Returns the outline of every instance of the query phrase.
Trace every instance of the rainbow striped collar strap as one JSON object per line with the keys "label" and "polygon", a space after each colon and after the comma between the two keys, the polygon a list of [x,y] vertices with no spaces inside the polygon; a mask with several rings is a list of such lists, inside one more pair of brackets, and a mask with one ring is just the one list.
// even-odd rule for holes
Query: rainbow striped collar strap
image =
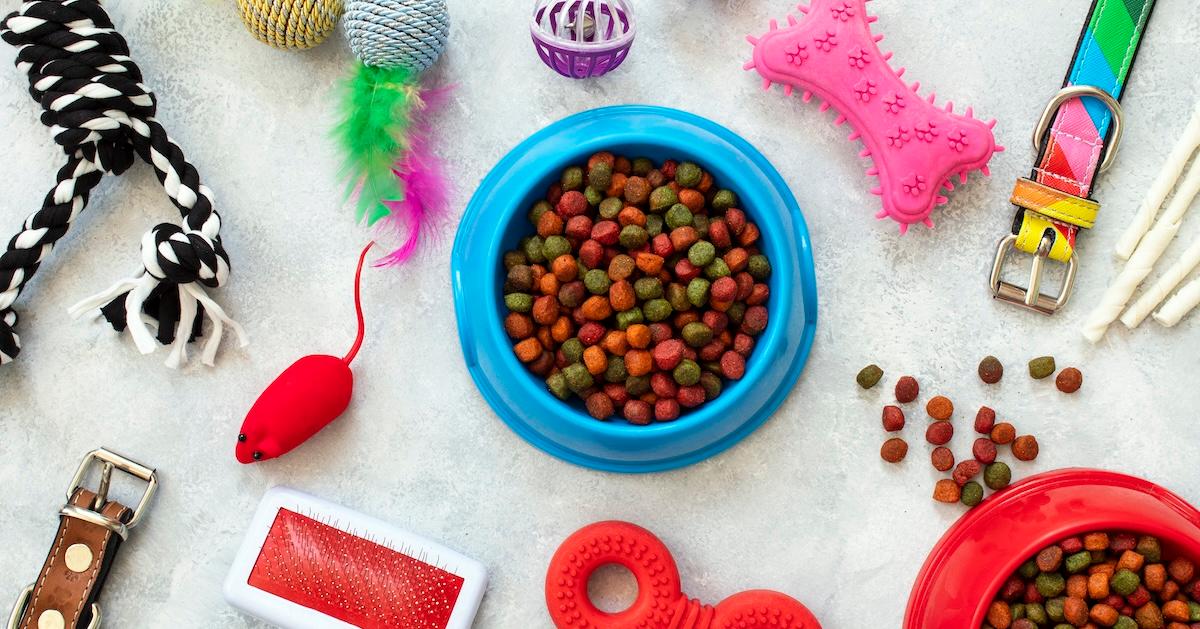
{"label": "rainbow striped collar strap", "polygon": [[[1063,88],[1050,102],[1034,132],[1033,143],[1039,157],[1030,177],[1019,179],[1010,198],[1017,209],[1011,233],[1000,241],[991,276],[993,297],[1050,315],[1066,304],[1070,296],[1076,270],[1075,242],[1078,230],[1092,228],[1101,205],[1089,197],[1095,177],[1112,165],[1122,134],[1121,98],[1153,8],[1154,0],[1094,0]],[[1021,287],[1001,280],[1006,256],[1014,249],[1034,256],[1033,267],[1028,287]],[[1043,267],[1047,258],[1067,265],[1062,287],[1057,296],[1044,294],[1040,290]]]}

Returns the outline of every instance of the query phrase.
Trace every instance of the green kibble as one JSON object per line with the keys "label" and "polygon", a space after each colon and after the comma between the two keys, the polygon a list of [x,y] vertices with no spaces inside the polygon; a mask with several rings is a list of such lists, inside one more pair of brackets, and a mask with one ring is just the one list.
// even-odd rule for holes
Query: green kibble
{"label": "green kibble", "polygon": [[665,221],[667,226],[671,229],[691,225],[693,221],[693,215],[687,207],[681,204],[675,204],[665,213]]}
{"label": "green kibble", "polygon": [[973,507],[977,505],[982,501],[984,492],[982,487],[977,481],[970,481],[962,487],[960,499],[963,504],[968,507]]}
{"label": "green kibble", "polygon": [[533,263],[541,263],[546,262],[543,252],[543,242],[541,238],[537,236],[530,236],[522,241],[522,248],[527,259]]}
{"label": "green kibble", "polygon": [[646,376],[630,376],[625,382],[626,391],[632,396],[636,397],[649,392],[651,389],[650,377]]}
{"label": "green kibble", "polygon": [[505,253],[503,257],[503,263],[506,271],[517,265],[526,265],[528,261],[524,252],[517,250],[512,250]]}
{"label": "green kibble", "polygon": [[685,386],[692,386],[699,382],[701,375],[701,368],[695,361],[688,359],[683,359],[680,363],[673,371],[674,380],[680,385]]}
{"label": "green kibble", "polygon": [[584,177],[582,168],[578,167],[569,167],[563,171],[560,180],[561,187],[564,191],[577,190],[583,186],[583,181]]}
{"label": "green kibble", "polygon": [[571,393],[565,377],[562,372],[555,372],[546,379],[546,383],[549,390],[557,397],[562,400],[568,399]]}
{"label": "green kibble", "polygon": [[1029,361],[1028,366],[1030,376],[1035,379],[1043,379],[1053,374],[1056,370],[1056,365],[1054,357],[1050,356],[1042,356]]}
{"label": "green kibble", "polygon": [[729,190],[719,190],[714,196],[710,206],[716,211],[724,211],[736,207],[738,202],[736,194]]}
{"label": "green kibble", "polygon": [[706,361],[701,364],[701,368],[704,373],[721,374],[723,373],[721,369],[720,363],[717,361]]}
{"label": "green kibble", "polygon": [[638,225],[632,224],[624,226],[620,232],[619,239],[620,245],[627,249],[637,249],[645,245],[649,237],[646,229]]}
{"label": "green kibble", "polygon": [[647,175],[654,167],[652,160],[645,157],[637,157],[632,162],[632,174],[643,177]]}
{"label": "green kibble", "polygon": [[882,369],[877,364],[870,364],[862,369],[855,378],[859,386],[864,389],[869,389],[875,386],[881,379],[884,373]]}
{"label": "green kibble", "polygon": [[[1035,580],[1035,587],[1040,595],[1048,599],[1059,596],[1065,591],[1066,584],[1065,577],[1060,573],[1043,573],[1037,576]],[[1048,600],[1046,604],[1047,612],[1053,616],[1055,605],[1054,600]],[[1061,600],[1056,608],[1061,615]],[[1060,621],[1061,617],[1056,619]]]}
{"label": "green kibble", "polygon": [[745,304],[741,302],[735,302],[726,312],[727,317],[729,318],[730,322],[736,325],[740,325],[743,320],[746,308]]}
{"label": "green kibble", "polygon": [[987,487],[994,490],[999,490],[1008,486],[1011,482],[1011,470],[1008,465],[1002,462],[995,462],[986,466],[984,473],[984,480]]}
{"label": "green kibble", "polygon": [[579,363],[574,363],[563,368],[562,372],[571,391],[577,394],[582,393],[594,385],[594,379],[585,366]]}
{"label": "green kibble", "polygon": [[688,259],[694,265],[702,268],[713,262],[716,256],[716,249],[714,245],[707,241],[702,240],[693,244],[688,251]]}
{"label": "green kibble", "polygon": [[1135,551],[1144,556],[1146,563],[1159,563],[1162,559],[1161,547],[1157,538],[1150,536],[1144,536],[1139,539]]}
{"label": "green kibble", "polygon": [[583,353],[585,349],[580,339],[576,337],[572,337],[564,342],[560,348],[569,363],[577,363],[581,362]]}
{"label": "green kibble", "polygon": [[[1065,604],[1065,598],[1061,597],[1054,597],[1048,599],[1044,604],[1047,615],[1051,621],[1058,622],[1065,620],[1064,610]],[[1065,580],[1062,588],[1065,589]]]}
{"label": "green kibble", "polygon": [[604,374],[605,381],[609,383],[619,383],[624,381],[628,376],[623,357],[617,356],[613,356],[608,359],[607,367]]}
{"label": "green kibble", "polygon": [[1013,620],[1019,620],[1026,617],[1026,606],[1021,603],[1015,603],[1010,605],[1011,616]]}
{"label": "green kibble", "polygon": [[588,174],[588,183],[590,187],[602,190],[607,190],[611,184],[612,174],[612,167],[609,163],[601,161],[596,163],[590,167]]}
{"label": "green kibble", "polygon": [[663,289],[661,281],[655,277],[644,277],[637,279],[634,283],[634,289],[637,299],[641,301],[647,301],[652,299],[661,298],[663,295]]}
{"label": "green kibble", "polygon": [[1044,608],[1041,604],[1033,603],[1027,603],[1025,606],[1025,617],[1037,625],[1043,625],[1049,622],[1048,617]]}
{"label": "green kibble", "polygon": [[1018,568],[1018,573],[1023,578],[1027,580],[1035,578],[1040,573],[1035,560],[1030,559]]}
{"label": "green kibble", "polygon": [[588,291],[595,295],[599,295],[606,294],[611,285],[611,281],[606,271],[599,269],[592,269],[587,271],[583,278],[584,284]]}
{"label": "green kibble", "polygon": [[682,285],[677,283],[671,283],[667,288],[666,295],[666,299],[674,310],[681,312],[689,310],[692,306],[689,297],[688,289]]}
{"label": "green kibble", "polygon": [[695,188],[700,184],[703,173],[701,169],[697,164],[690,162],[683,162],[676,167],[676,183],[685,188]]}
{"label": "green kibble", "polygon": [[504,296],[505,305],[511,312],[528,313],[531,311],[533,303],[533,296],[527,293],[511,293]]}
{"label": "green kibble", "polygon": [[646,224],[645,228],[650,238],[658,235],[663,232],[663,228],[665,223],[663,217],[655,214],[650,214],[646,216]]}
{"label": "green kibble", "polygon": [[771,270],[771,266],[769,260],[763,255],[757,254],[749,257],[747,263],[747,271],[756,281],[764,281],[770,276]]}
{"label": "green kibble", "polygon": [[1117,571],[1110,580],[1110,585],[1113,591],[1122,596],[1128,596],[1136,591],[1141,582],[1137,573],[1124,568]]}
{"label": "green kibble", "polygon": [[667,300],[659,298],[660,299],[653,299],[645,303],[643,307],[643,312],[645,319],[651,322],[659,322],[668,318],[672,315],[674,310],[671,304]]}
{"label": "green kibble", "polygon": [[528,218],[533,225],[537,225],[542,215],[553,209],[547,201],[541,200],[534,204],[531,208],[528,214]]}
{"label": "green kibble", "polygon": [[619,330],[626,330],[629,326],[644,322],[644,314],[642,308],[636,306],[628,310],[617,313],[616,318],[616,323]]}
{"label": "green kibble", "polygon": [[694,348],[698,348],[708,344],[713,340],[713,330],[707,325],[698,321],[694,321],[685,325],[681,332],[681,336],[685,343]]}
{"label": "green kibble", "polygon": [[693,306],[699,308],[704,306],[708,303],[711,284],[707,279],[696,277],[688,284],[686,293],[688,302]]}
{"label": "green kibble", "polygon": [[616,219],[620,212],[624,208],[624,204],[621,199],[614,197],[610,197],[603,200],[599,206],[599,213],[602,218],[610,220]]}
{"label": "green kibble", "polygon": [[[1134,619],[1127,616],[1120,616],[1117,621],[1113,626],[1113,629],[1138,629],[1138,624]],[[1198,618],[1193,618],[1194,620]]]}
{"label": "green kibble", "polygon": [[661,186],[651,192],[649,199],[650,210],[653,212],[663,212],[678,202],[678,197],[675,191],[669,187],[665,186]]}
{"label": "green kibble", "polygon": [[700,238],[707,238],[709,233],[709,225],[710,221],[708,217],[704,215],[694,215],[692,224],[697,233]]}
{"label": "green kibble", "polygon": [[1087,551],[1083,551],[1067,556],[1064,560],[1064,567],[1069,574],[1075,574],[1087,569],[1091,565],[1092,561],[1091,553]]}
{"label": "green kibble", "polygon": [[1189,621],[1200,621],[1200,603],[1188,601],[1189,613]]}
{"label": "green kibble", "polygon": [[560,256],[567,254],[571,252],[571,246],[569,241],[565,237],[558,235],[553,235],[546,238],[543,244],[542,249],[544,258],[548,261],[552,261]]}
{"label": "green kibble", "polygon": [[706,401],[710,401],[718,397],[722,390],[722,384],[721,377],[711,372],[704,372],[700,378],[700,385],[705,391]]}
{"label": "green kibble", "polygon": [[590,206],[598,206],[604,199],[604,190],[595,188],[588,186],[584,191],[585,198]]}
{"label": "green kibble", "polygon": [[730,276],[731,271],[724,259],[717,257],[708,265],[704,269],[705,276],[714,281],[722,277]]}

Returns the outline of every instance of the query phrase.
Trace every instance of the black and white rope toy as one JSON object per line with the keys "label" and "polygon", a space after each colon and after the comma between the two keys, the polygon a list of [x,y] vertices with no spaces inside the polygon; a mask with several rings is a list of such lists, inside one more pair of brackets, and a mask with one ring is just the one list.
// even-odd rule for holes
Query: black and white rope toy
{"label": "black and white rope toy", "polygon": [[244,332],[205,291],[227,282],[230,264],[219,235],[221,220],[213,208],[211,191],[200,183],[198,174],[155,117],[156,97],[142,81],[141,71],[129,56],[129,47],[98,0],[28,0],[0,23],[0,38],[18,49],[16,66],[28,75],[31,95],[43,108],[41,119],[68,157],[42,207],[27,218],[0,258],[0,364],[10,362],[21,350],[13,304],[25,285],[86,205],[91,191],[108,172],[119,176],[134,164],[136,156],[151,165],[168,196],[181,212],[182,224],[160,223],[144,235],[141,242],[142,272],[74,305],[69,311],[76,317],[98,308],[116,330],[127,330],[143,355],[154,351],[157,342],[172,346],[166,364],[174,368],[187,362],[187,343],[200,336],[203,313],[213,322],[202,352],[202,361],[211,366],[225,326],[231,327],[244,347]]}

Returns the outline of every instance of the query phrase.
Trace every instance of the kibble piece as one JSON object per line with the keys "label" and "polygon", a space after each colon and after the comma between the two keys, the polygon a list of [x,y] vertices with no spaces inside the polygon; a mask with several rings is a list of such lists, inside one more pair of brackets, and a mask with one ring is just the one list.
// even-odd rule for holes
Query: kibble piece
{"label": "kibble piece", "polygon": [[[1064,554],[1062,549],[1059,545],[1054,545],[1046,548],[1039,552],[1035,559],[1038,569],[1045,573],[1049,573],[1058,571],[1062,564]],[[1055,595],[1046,595],[1050,597]]]}
{"label": "kibble piece", "polygon": [[587,397],[585,404],[588,412],[593,418],[602,420],[606,419],[612,415],[614,410],[612,399],[602,392],[596,392]]}
{"label": "kibble piece", "polygon": [[1037,577],[1035,581],[1036,591],[1042,596],[1049,599],[1061,595],[1066,589],[1066,581],[1063,575],[1055,571],[1056,572],[1044,572]]}
{"label": "kibble piece", "polygon": [[1062,370],[1056,378],[1056,386],[1060,391],[1068,394],[1076,392],[1082,386],[1082,373],[1077,368],[1069,367]]}
{"label": "kibble piece", "polygon": [[946,397],[938,395],[930,399],[926,406],[927,413],[931,418],[941,421],[947,421],[951,418],[954,408],[952,401]]}
{"label": "kibble piece", "polygon": [[903,411],[899,407],[892,405],[884,407],[882,415],[882,421],[885,432],[897,432],[903,429],[905,424],[905,417]]}
{"label": "kibble piece", "polygon": [[964,460],[957,464],[952,475],[953,479],[960,485],[964,485],[969,481],[976,477],[980,472],[982,468],[981,464],[974,460]]}
{"label": "kibble piece", "polygon": [[672,372],[674,378],[677,383],[683,386],[691,386],[697,384],[700,378],[701,370],[699,366],[696,362],[689,359],[684,359]]}
{"label": "kibble piece", "polygon": [[903,376],[897,382],[895,386],[895,396],[897,401],[901,403],[909,403],[916,399],[919,393],[919,385],[916,379],[910,376]]}
{"label": "kibble piece", "polygon": [[1110,586],[1113,591],[1123,596],[1128,596],[1133,593],[1141,584],[1141,580],[1137,573],[1127,569],[1120,569],[1111,577]]}
{"label": "kibble piece", "polygon": [[1011,443],[1015,439],[1016,435],[1015,427],[1011,423],[1001,422],[994,426],[990,436],[992,441],[999,445],[1005,445]]}
{"label": "kibble piece", "polygon": [[1011,609],[1007,603],[1002,601],[995,601],[989,607],[986,617],[987,623],[991,626],[997,629],[1010,629],[1012,621],[1012,613]]}
{"label": "kibble piece", "polygon": [[974,426],[975,432],[989,436],[995,424],[996,414],[994,410],[986,406],[982,406],[977,413],[975,420]]}
{"label": "kibble piece", "polygon": [[955,503],[959,501],[961,497],[961,490],[957,484],[951,479],[940,479],[935,485],[933,497],[936,501],[946,503]]}
{"label": "kibble piece", "polygon": [[579,394],[594,386],[594,380],[591,374],[583,364],[575,363],[564,368],[562,372],[566,379],[567,385],[574,393]]}
{"label": "kibble piece", "polygon": [[938,421],[928,425],[926,432],[926,439],[930,444],[937,445],[943,445],[949,442],[953,435],[953,426],[951,423]]}
{"label": "kibble piece", "polygon": [[1161,546],[1156,537],[1146,535],[1139,538],[1136,548],[1137,552],[1143,555],[1147,562],[1158,563],[1162,560]]}
{"label": "kibble piece", "polygon": [[949,470],[953,467],[955,462],[953,452],[948,448],[943,446],[939,446],[932,451],[931,456],[931,463],[936,470],[944,472]]}
{"label": "kibble piece", "polygon": [[902,438],[892,438],[885,441],[881,449],[881,458],[886,461],[892,463],[897,463],[901,461],[906,457],[908,449],[908,444]]}
{"label": "kibble piece", "polygon": [[996,444],[987,438],[979,438],[974,441],[972,448],[972,454],[976,460],[984,464],[989,464],[995,461],[997,454]]}
{"label": "kibble piece", "polygon": [[982,502],[984,492],[982,486],[977,482],[973,481],[969,481],[962,486],[961,493],[961,501],[965,506],[972,507],[976,506]]}
{"label": "kibble piece", "polygon": [[1028,366],[1030,376],[1035,379],[1043,379],[1053,374],[1056,370],[1055,359],[1051,356],[1043,356],[1030,360]]}
{"label": "kibble piece", "polygon": [[978,367],[978,375],[983,382],[990,384],[994,384],[1000,381],[1003,375],[1003,364],[994,356],[989,355],[982,360]]}
{"label": "kibble piece", "polygon": [[1015,458],[1022,461],[1031,461],[1037,458],[1039,451],[1039,445],[1036,437],[1029,435],[1016,437],[1012,444],[1012,451]]}
{"label": "kibble piece", "polygon": [[996,462],[987,465],[984,471],[984,482],[990,489],[997,490],[1003,489],[1009,485],[1011,481],[1011,470],[1008,465],[1002,462]]}

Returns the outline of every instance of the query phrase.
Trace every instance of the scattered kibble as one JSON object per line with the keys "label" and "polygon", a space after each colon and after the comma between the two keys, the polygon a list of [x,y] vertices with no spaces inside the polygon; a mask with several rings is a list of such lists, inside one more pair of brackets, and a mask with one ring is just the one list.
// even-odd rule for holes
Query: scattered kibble
{"label": "scattered kibble", "polygon": [[948,448],[943,446],[939,446],[932,451],[931,456],[931,463],[936,470],[944,472],[949,470],[954,466],[955,458],[952,451]]}
{"label": "scattered kibble", "polygon": [[977,413],[975,420],[974,427],[975,431],[980,434],[989,435],[994,427],[996,420],[996,414],[994,410],[986,406],[982,406]]}
{"label": "scattered kibble", "polygon": [[931,444],[939,446],[948,443],[953,436],[953,425],[949,422],[937,421],[927,425],[926,436],[926,440]]}
{"label": "scattered kibble", "polygon": [[903,411],[899,407],[892,405],[884,407],[882,415],[882,421],[885,432],[897,432],[903,429],[905,425],[905,417]]}
{"label": "scattered kibble", "polygon": [[1053,374],[1056,370],[1055,359],[1051,356],[1044,356],[1030,360],[1028,366],[1030,376],[1035,379],[1043,379]]}
{"label": "scattered kibble", "polygon": [[1022,461],[1031,461],[1037,458],[1039,451],[1039,445],[1036,437],[1029,435],[1025,435],[1016,438],[1013,442],[1011,448],[1014,457]]}
{"label": "scattered kibble", "polygon": [[926,406],[927,414],[932,418],[939,421],[947,421],[951,418],[954,408],[952,401],[946,397],[938,395],[930,399]]}
{"label": "scattered kibble", "polygon": [[984,484],[989,488],[993,490],[999,490],[1008,486],[1011,482],[1011,470],[1008,465],[1002,462],[994,462],[986,466],[984,470]]}
{"label": "scattered kibble", "polygon": [[869,389],[873,387],[879,382],[883,375],[883,371],[878,365],[872,364],[863,368],[857,375],[856,380],[859,386],[864,389]]}
{"label": "scattered kibble", "polygon": [[881,449],[881,458],[886,461],[892,463],[897,463],[901,461],[906,457],[908,449],[908,443],[900,438],[892,438],[885,441]]}
{"label": "scattered kibble", "polygon": [[[982,629],[1021,629],[1089,627],[1110,627],[1116,629],[1194,629],[1200,625],[1200,582],[1194,581],[1196,568],[1194,561],[1181,556],[1172,557],[1166,567],[1162,562],[1161,546],[1156,538],[1125,533],[1092,532],[1080,537],[1067,538],[1038,552],[1035,557],[1023,564],[1009,577],[989,606]],[[962,497],[966,504],[967,488],[963,486]]]}
{"label": "scattered kibble", "polygon": [[969,481],[962,486],[961,493],[961,502],[968,507],[973,507],[978,505],[983,500],[984,491],[981,485],[977,482],[973,481]]}
{"label": "scattered kibble", "polygon": [[996,423],[991,432],[990,437],[993,442],[998,445],[1006,445],[1012,442],[1016,436],[1016,428],[1010,423],[1006,422]]}
{"label": "scattered kibble", "polygon": [[952,479],[940,479],[935,485],[933,497],[936,501],[944,503],[958,503],[961,497],[961,489]]}
{"label": "scattered kibble", "polygon": [[986,464],[992,463],[996,460],[997,454],[997,448],[995,443],[987,438],[979,438],[974,441],[972,449],[972,454],[975,459],[981,463]]}
{"label": "scattered kibble", "polygon": [[[760,228],[746,217],[733,192],[716,189],[712,176],[695,163],[667,161],[657,167],[645,157],[632,160],[601,151],[591,156],[585,165],[569,166],[527,214],[535,230],[503,255],[504,329],[519,360],[545,381],[548,389],[559,399],[579,398],[590,415],[600,420],[620,415],[633,424],[670,421],[721,394],[723,381],[744,378],[755,340],[768,326],[771,264],[759,248]],[[880,370],[868,386],[875,385],[883,374]]]}
{"label": "scattered kibble", "polygon": [[982,469],[981,465],[978,461],[972,460],[963,460],[956,466],[952,475],[953,480],[961,486],[978,476]]}
{"label": "scattered kibble", "polygon": [[897,382],[895,386],[895,396],[897,401],[901,403],[908,403],[914,401],[917,397],[919,393],[919,385],[916,379],[910,376],[903,376]]}
{"label": "scattered kibble", "polygon": [[1082,386],[1082,374],[1079,369],[1073,367],[1069,367],[1062,370],[1056,378],[1056,386],[1060,392],[1071,394],[1075,392]]}
{"label": "scattered kibble", "polygon": [[994,356],[989,355],[982,360],[978,367],[978,374],[981,380],[988,384],[994,384],[1000,381],[1003,375],[1003,364]]}

